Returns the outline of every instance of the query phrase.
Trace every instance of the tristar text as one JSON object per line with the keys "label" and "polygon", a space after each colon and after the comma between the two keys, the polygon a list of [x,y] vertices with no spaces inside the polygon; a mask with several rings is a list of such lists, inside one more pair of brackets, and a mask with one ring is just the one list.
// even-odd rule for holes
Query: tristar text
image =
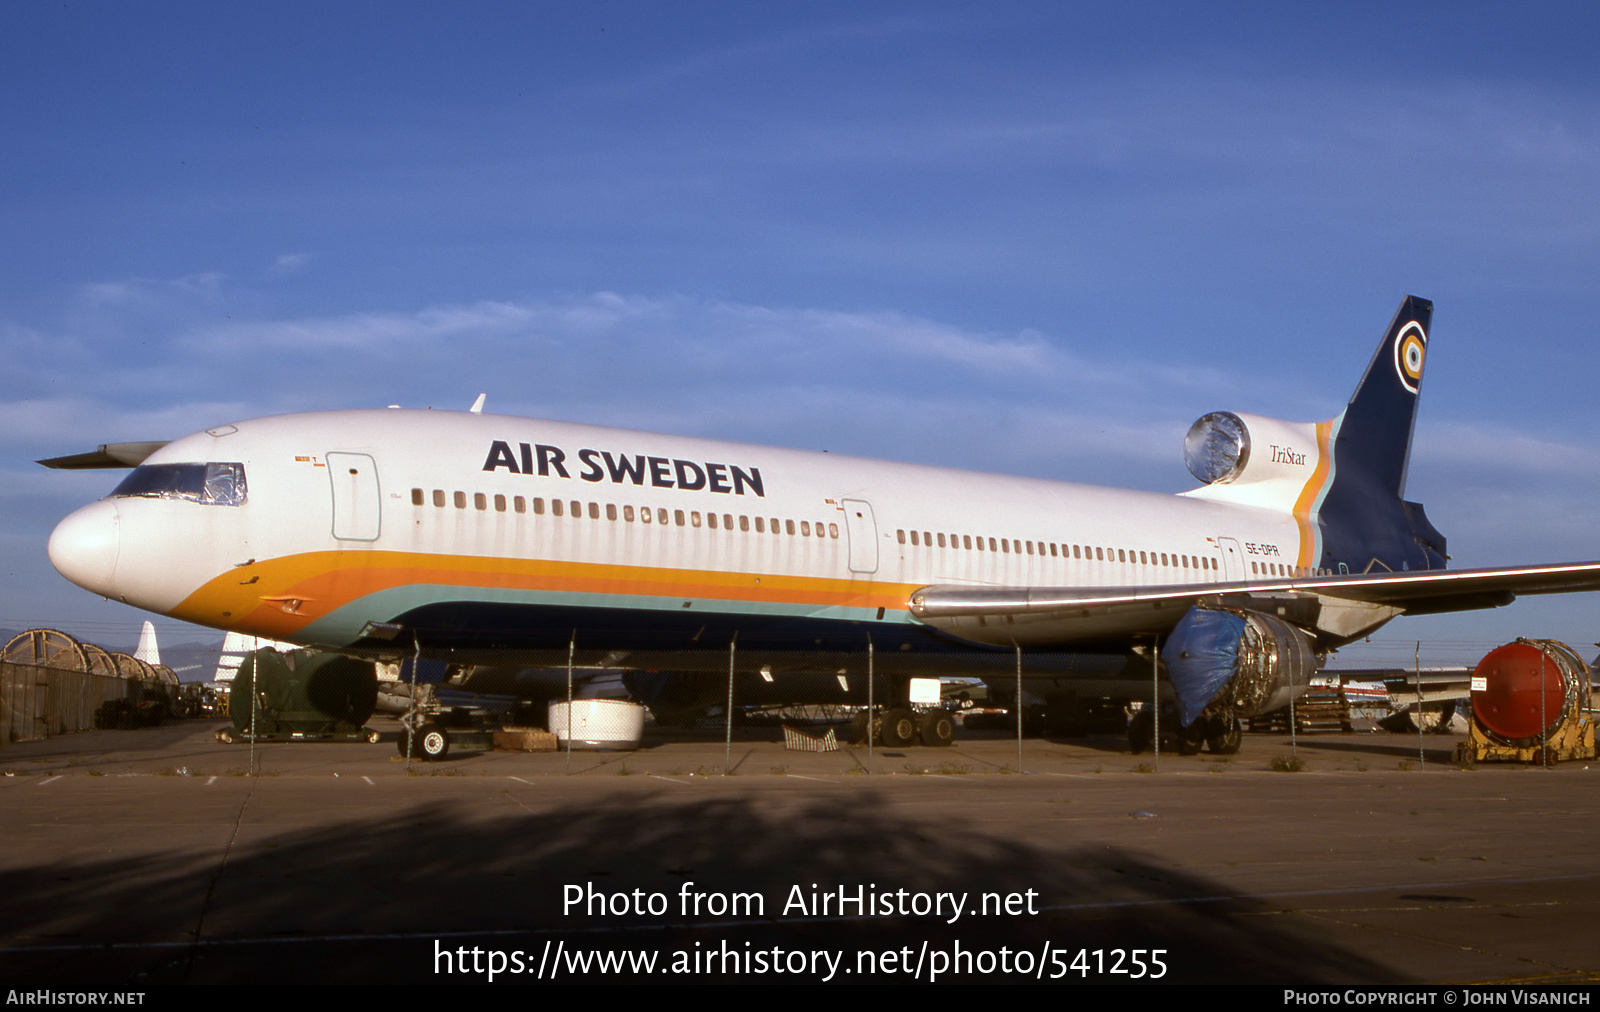
{"label": "tristar text", "polygon": [[1273,463],[1285,463],[1303,466],[1306,462],[1306,454],[1295,451],[1291,448],[1278,446],[1274,444],[1270,446],[1271,458]]}
{"label": "tristar text", "polygon": [[[629,455],[584,448],[577,451],[571,466],[579,469],[576,478],[589,482],[631,483],[635,485],[741,495],[747,492],[764,498],[764,486],[759,468],[745,469],[735,465],[640,455]],[[515,451],[507,441],[492,441],[483,469],[490,472],[503,468],[513,473],[570,479],[568,456],[564,450],[552,445],[519,443]]]}

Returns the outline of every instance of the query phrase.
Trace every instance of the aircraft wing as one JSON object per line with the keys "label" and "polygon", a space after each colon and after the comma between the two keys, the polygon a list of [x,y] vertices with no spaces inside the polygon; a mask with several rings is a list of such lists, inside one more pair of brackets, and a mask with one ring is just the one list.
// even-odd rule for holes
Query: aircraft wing
{"label": "aircraft wing", "polygon": [[135,467],[167,444],[167,441],[145,441],[102,444],[93,451],[40,460],[36,462],[52,469],[107,469]]}
{"label": "aircraft wing", "polygon": [[1367,573],[1198,585],[1109,588],[930,586],[915,591],[910,598],[910,613],[925,624],[960,640],[994,646],[1051,647],[1125,643],[1131,637],[1165,635],[1195,605],[1237,607],[1275,615],[1316,634],[1320,646],[1337,647],[1367,634],[1398,615],[1439,613],[1504,606],[1520,595],[1600,590],[1600,561],[1492,569]]}

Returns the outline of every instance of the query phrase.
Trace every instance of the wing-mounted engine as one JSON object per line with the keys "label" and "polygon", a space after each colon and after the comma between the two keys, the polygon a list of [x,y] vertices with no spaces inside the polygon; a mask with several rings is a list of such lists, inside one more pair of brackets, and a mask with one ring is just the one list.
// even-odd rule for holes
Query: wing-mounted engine
{"label": "wing-mounted engine", "polygon": [[1280,618],[1242,609],[1194,607],[1180,620],[1161,652],[1178,700],[1181,725],[1187,728],[1203,715],[1227,713],[1242,716],[1253,716],[1283,707],[1314,677],[1320,665],[1309,637],[1299,628]]}
{"label": "wing-mounted engine", "polygon": [[1296,423],[1247,414],[1221,411],[1208,413],[1193,423],[1185,438],[1184,455],[1188,470],[1207,486],[1185,494],[1191,497],[1257,506],[1288,512],[1304,511],[1312,505],[1307,491],[1321,485],[1329,470],[1328,434],[1332,423]]}

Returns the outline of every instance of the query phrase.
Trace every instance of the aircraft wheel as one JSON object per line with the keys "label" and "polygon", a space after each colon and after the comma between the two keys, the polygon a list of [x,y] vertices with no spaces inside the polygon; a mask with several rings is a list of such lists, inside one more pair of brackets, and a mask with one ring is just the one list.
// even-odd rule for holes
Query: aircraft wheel
{"label": "aircraft wheel", "polygon": [[449,739],[445,730],[437,724],[425,723],[418,731],[418,750],[422,758],[427,761],[441,761],[449,752]]}
{"label": "aircraft wheel", "polygon": [[1242,743],[1242,727],[1238,718],[1232,713],[1208,718],[1208,731],[1206,742],[1209,752],[1219,755],[1231,755],[1237,753]]}
{"label": "aircraft wheel", "polygon": [[1154,718],[1146,711],[1142,710],[1132,718],[1128,725],[1129,750],[1136,755],[1152,749],[1154,741]]}
{"label": "aircraft wheel", "polygon": [[851,720],[851,743],[864,745],[868,743],[869,730],[871,723],[871,714],[865,711],[856,714]]}
{"label": "aircraft wheel", "polygon": [[942,709],[935,709],[921,715],[920,728],[922,743],[927,746],[936,747],[949,747],[954,741],[954,720],[950,712]]}
{"label": "aircraft wheel", "polygon": [[1190,756],[1199,754],[1206,743],[1205,734],[1208,724],[1198,720],[1187,728],[1179,728],[1177,736],[1177,750],[1180,755]]}
{"label": "aircraft wheel", "polygon": [[375,744],[379,742],[381,736],[379,732],[373,729],[366,729],[366,742]]}
{"label": "aircraft wheel", "polygon": [[914,741],[918,729],[915,714],[908,709],[894,708],[884,712],[881,734],[881,742],[883,746],[892,748],[910,745]]}

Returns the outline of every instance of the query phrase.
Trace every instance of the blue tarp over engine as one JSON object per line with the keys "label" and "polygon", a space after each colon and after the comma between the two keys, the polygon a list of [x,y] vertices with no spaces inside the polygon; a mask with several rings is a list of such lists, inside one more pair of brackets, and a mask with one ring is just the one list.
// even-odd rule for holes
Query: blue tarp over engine
{"label": "blue tarp over engine", "polygon": [[1238,650],[1246,619],[1229,612],[1192,608],[1176,626],[1161,653],[1177,698],[1181,725],[1188,727],[1193,723],[1233,676],[1237,668]]}

